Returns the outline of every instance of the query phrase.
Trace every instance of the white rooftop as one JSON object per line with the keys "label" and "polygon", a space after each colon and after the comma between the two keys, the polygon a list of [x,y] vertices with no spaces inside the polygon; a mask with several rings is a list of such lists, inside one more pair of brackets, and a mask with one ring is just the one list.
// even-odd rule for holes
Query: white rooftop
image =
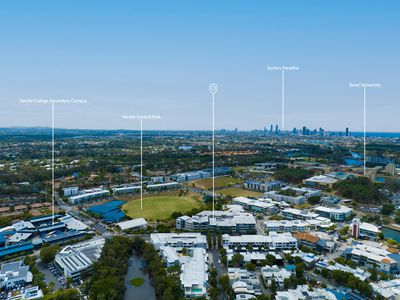
{"label": "white rooftop", "polygon": [[143,218],[136,218],[138,219],[134,219],[117,223],[116,225],[122,230],[131,229],[129,228],[143,227],[147,225],[147,221]]}

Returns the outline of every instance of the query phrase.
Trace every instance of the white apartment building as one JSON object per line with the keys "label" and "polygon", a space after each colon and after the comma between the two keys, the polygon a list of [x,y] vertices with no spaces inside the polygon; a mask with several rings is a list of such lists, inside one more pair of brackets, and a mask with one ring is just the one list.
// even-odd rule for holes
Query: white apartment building
{"label": "white apartment building", "polygon": [[151,242],[157,250],[161,248],[159,247],[165,246],[182,249],[183,248],[197,248],[195,247],[207,249],[207,245],[206,236],[196,232],[194,233],[155,233],[150,235]]}
{"label": "white apartment building", "polygon": [[176,219],[176,229],[182,229],[192,231],[202,231],[211,230],[220,231],[224,233],[250,233],[255,231],[256,219],[252,214],[239,211],[203,211],[191,217],[187,216],[182,216]]}
{"label": "white apartment building", "polygon": [[309,288],[308,285],[301,285],[294,289],[290,289],[286,291],[278,291],[275,297],[276,300],[337,300],[336,296],[331,292],[321,288],[319,289],[314,288],[312,289]]}
{"label": "white apartment building", "polygon": [[254,250],[266,249],[273,250],[286,250],[297,249],[297,240],[289,233],[285,233],[279,234],[275,232],[270,232],[268,236],[260,235],[248,235],[234,236],[226,234],[222,235],[222,242],[224,247],[228,249],[239,251],[245,251],[248,246],[252,246]]}
{"label": "white apartment building", "polygon": [[352,215],[352,209],[348,207],[344,206],[329,207],[319,206],[313,210],[315,211],[314,212],[323,217],[325,217],[335,221],[344,221]]}
{"label": "white apartment building", "polygon": [[316,225],[312,225],[306,221],[300,220],[270,220],[268,221],[264,221],[261,225],[261,226],[265,232],[276,232],[280,233],[285,232],[306,232],[310,231],[315,230]]}
{"label": "white apartment building", "polygon": [[108,190],[96,188],[88,190],[85,190],[85,193],[74,196],[69,197],[68,200],[70,204],[78,204],[87,201],[104,197],[110,195],[110,191]]}
{"label": "white apartment building", "polygon": [[374,246],[363,244],[356,244],[349,248],[345,249],[341,255],[347,259],[350,259],[360,265],[365,266],[369,268],[376,266],[379,271],[386,273],[395,274],[400,272],[400,256],[396,253],[392,253],[383,248],[378,245]]}
{"label": "white apartment building", "polygon": [[261,198],[257,200],[248,198],[246,197],[235,197],[237,198],[233,198],[232,203],[234,204],[241,205],[244,209],[257,213],[271,214],[279,212],[278,211],[277,205],[271,201],[267,201],[270,199],[265,199]]}
{"label": "white apartment building", "polygon": [[279,268],[279,267],[275,265],[273,266],[266,266],[261,268],[261,275],[262,277],[268,285],[270,285],[272,281],[272,279],[274,279],[276,283],[278,288],[280,289],[284,288],[284,280],[288,278],[293,274],[289,271],[284,268]]}
{"label": "white apartment building", "polygon": [[291,208],[287,208],[283,210],[282,211],[281,213],[283,217],[289,220],[310,220],[318,218],[320,216],[316,213],[314,213],[308,210],[302,210]]}
{"label": "white apartment building", "polygon": [[118,187],[112,188],[113,194],[115,195],[122,194],[139,193],[141,189],[141,186],[124,186],[122,187]]}

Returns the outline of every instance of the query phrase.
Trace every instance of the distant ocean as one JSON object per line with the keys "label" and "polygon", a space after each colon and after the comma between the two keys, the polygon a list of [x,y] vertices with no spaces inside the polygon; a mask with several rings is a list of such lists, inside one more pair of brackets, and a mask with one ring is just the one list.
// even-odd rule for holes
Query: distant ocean
{"label": "distant ocean", "polygon": [[[378,137],[395,138],[400,138],[400,132],[366,132],[366,136],[369,137]],[[351,136],[357,137],[361,137],[363,136],[363,132],[350,132]]]}

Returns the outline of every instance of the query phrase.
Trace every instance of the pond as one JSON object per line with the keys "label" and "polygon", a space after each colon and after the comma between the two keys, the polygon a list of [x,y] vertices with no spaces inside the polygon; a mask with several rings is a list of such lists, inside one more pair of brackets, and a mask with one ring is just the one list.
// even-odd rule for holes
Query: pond
{"label": "pond", "polygon": [[392,239],[396,241],[396,242],[400,242],[400,231],[390,228],[386,227],[382,227],[381,230],[383,234],[385,239]]}
{"label": "pond", "polygon": [[[126,290],[124,299],[127,300],[137,299],[156,300],[155,293],[153,288],[150,283],[148,276],[142,270],[144,262],[141,258],[133,256],[129,259],[128,264],[128,271],[125,277],[125,282]],[[131,280],[137,278],[144,278],[144,282],[141,286],[136,287],[130,283]]]}

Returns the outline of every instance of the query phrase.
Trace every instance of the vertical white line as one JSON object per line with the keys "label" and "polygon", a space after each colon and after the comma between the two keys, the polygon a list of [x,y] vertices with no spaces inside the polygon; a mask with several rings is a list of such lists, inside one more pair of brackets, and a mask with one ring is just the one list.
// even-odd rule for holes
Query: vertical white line
{"label": "vertical white line", "polygon": [[213,92],[212,97],[212,170],[212,191],[213,193],[212,197],[213,202],[212,207],[213,205],[213,216],[214,218],[215,202],[215,95]]}
{"label": "vertical white line", "polygon": [[366,173],[366,87],[364,87],[364,91],[363,104],[364,108],[363,115],[363,131],[364,129],[363,138],[364,161],[364,176]]}
{"label": "vertical white line", "polygon": [[282,131],[285,127],[285,79],[284,70],[282,70],[282,102]]}
{"label": "vertical white line", "polygon": [[54,225],[54,221],[55,207],[54,209],[55,201],[55,174],[54,170],[55,166],[54,167],[55,148],[55,135],[54,133],[55,129],[54,110],[54,103],[52,103],[52,225]]}
{"label": "vertical white line", "polygon": [[143,119],[140,119],[141,132],[140,139],[140,165],[141,175],[140,173],[141,181],[141,187],[140,192],[141,190],[141,211],[143,208]]}

